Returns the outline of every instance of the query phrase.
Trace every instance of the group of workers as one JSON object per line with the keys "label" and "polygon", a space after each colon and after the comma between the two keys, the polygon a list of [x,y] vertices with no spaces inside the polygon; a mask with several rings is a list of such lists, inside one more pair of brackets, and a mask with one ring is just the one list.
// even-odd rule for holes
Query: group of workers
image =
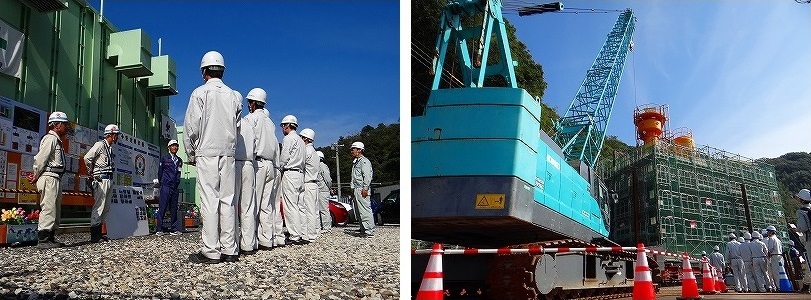
{"label": "group of workers", "polygon": [[[242,96],[222,82],[225,66],[223,55],[215,51],[209,51],[202,58],[200,69],[205,83],[191,93],[184,121],[184,146],[190,164],[197,167],[197,188],[201,195],[202,245],[199,251],[189,255],[189,261],[199,263],[237,262],[239,255],[251,255],[259,251],[292,244],[304,245],[315,241],[331,222],[328,207],[329,188],[331,181],[322,153],[317,152],[313,146],[315,131],[306,127],[298,133],[298,119],[293,115],[286,115],[280,123],[284,137],[280,148],[275,133],[275,126],[266,107],[267,94],[262,88],[254,88],[245,96],[249,113],[242,118]],[[354,207],[361,223],[359,236],[372,237],[374,228],[369,198],[372,175],[371,163],[363,154],[365,147],[361,141],[351,144],[351,152],[354,157],[351,186],[356,191]],[[287,237],[283,231],[282,225],[287,228]]]}
{"label": "group of workers", "polygon": [[[237,262],[238,257],[291,244],[307,244],[316,240],[322,233],[331,229],[332,221],[328,206],[331,178],[323,153],[314,149],[315,131],[307,127],[298,133],[298,119],[292,115],[285,116],[280,123],[284,136],[280,146],[275,134],[275,126],[266,107],[267,94],[262,88],[254,88],[245,96],[249,113],[242,117],[242,95],[222,82],[225,66],[223,56],[215,51],[209,51],[202,58],[200,69],[205,83],[192,92],[186,112],[184,144],[189,163],[197,169],[197,188],[201,196],[202,248],[189,256],[189,261],[199,263]],[[27,179],[37,185],[37,191],[41,194],[38,247],[44,249],[65,246],[53,238],[58,228],[62,194],[60,179],[65,170],[64,152],[62,147],[69,121],[65,112],[53,112],[48,119],[48,132],[41,141],[39,151],[34,158],[33,174]],[[93,145],[84,157],[95,201],[91,213],[90,241],[95,243],[109,240],[102,232],[102,225],[110,207],[113,174],[115,170],[112,148],[121,132],[116,124],[109,124],[104,131],[104,138]],[[175,139],[167,144],[169,154],[161,158],[158,178],[155,183],[160,185],[159,211],[156,222],[156,235],[180,234],[177,213],[177,193],[182,160],[176,154],[180,145]],[[362,142],[353,142],[349,150],[354,158],[350,186],[354,190],[353,209],[361,226],[355,236],[374,237],[374,226],[370,200],[372,172],[371,162],[364,156],[365,146]],[[172,223],[167,229],[163,225],[163,214],[169,210]]]}
{"label": "group of workers", "polygon": [[[770,225],[760,232],[743,232],[742,236],[737,236],[733,233],[729,234],[725,254],[720,254],[720,246],[714,246],[714,251],[708,258],[710,264],[719,270],[725,270],[730,269],[733,274],[736,292],[779,292],[779,280],[781,272],[787,272],[785,262],[782,242],[776,234],[776,226]],[[795,232],[806,248],[809,241],[808,236],[811,231],[811,223],[808,218],[808,213],[811,209],[811,194],[808,189],[802,189],[794,197],[803,202],[797,212],[798,222]],[[789,247],[789,256],[798,276],[802,278],[803,286],[798,289],[802,292],[811,292],[811,270],[809,266],[807,252],[801,253],[795,246],[794,241],[790,240],[786,242]],[[708,256],[704,251],[702,256]],[[729,260],[728,267],[725,258]]]}

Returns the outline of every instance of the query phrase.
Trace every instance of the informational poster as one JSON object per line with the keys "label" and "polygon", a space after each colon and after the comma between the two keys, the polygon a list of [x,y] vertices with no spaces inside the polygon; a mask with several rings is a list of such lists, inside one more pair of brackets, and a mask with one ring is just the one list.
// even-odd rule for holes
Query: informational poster
{"label": "informational poster", "polygon": [[40,137],[46,133],[46,113],[39,109],[0,96],[0,150],[4,150],[33,155],[38,152]]}
{"label": "informational poster", "polygon": [[[151,185],[153,180],[157,178],[160,151],[157,146],[122,132],[119,137],[117,143],[113,147],[113,154],[115,166],[114,184],[125,186],[142,186]],[[103,133],[105,125],[99,124],[98,131],[99,139],[103,138]]]}
{"label": "informational poster", "polygon": [[114,185],[111,191],[112,195],[109,213],[106,219],[107,236],[112,239],[119,239],[131,236],[144,236],[149,234],[149,228],[146,211],[146,205],[143,196],[143,188],[128,186],[118,186]]}

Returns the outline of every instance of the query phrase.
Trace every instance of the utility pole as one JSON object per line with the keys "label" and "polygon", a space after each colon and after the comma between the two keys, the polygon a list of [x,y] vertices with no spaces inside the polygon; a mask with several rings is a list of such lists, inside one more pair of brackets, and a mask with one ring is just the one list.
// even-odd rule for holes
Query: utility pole
{"label": "utility pole", "polygon": [[338,144],[336,143],[332,145],[335,150],[336,154],[336,167],[337,187],[337,192],[338,200],[340,203],[342,199],[341,196],[341,184],[339,162],[339,157],[340,147],[345,146],[342,144]]}

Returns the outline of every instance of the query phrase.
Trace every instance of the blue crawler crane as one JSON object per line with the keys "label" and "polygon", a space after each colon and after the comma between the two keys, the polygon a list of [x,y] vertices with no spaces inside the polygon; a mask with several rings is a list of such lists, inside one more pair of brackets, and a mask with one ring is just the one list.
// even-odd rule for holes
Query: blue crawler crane
{"label": "blue crawler crane", "polygon": [[[489,248],[529,244],[547,246],[616,245],[608,240],[610,195],[593,170],[602,145],[627,54],[631,46],[635,20],[630,9],[623,11],[589,71],[569,109],[557,124],[555,137],[550,137],[540,129],[541,107],[540,101],[518,86],[501,10],[503,4],[497,0],[451,0],[445,7],[440,18],[440,32],[437,43],[432,90],[423,115],[412,118],[412,238],[470,247]],[[580,295],[606,295],[631,292],[626,279],[633,278],[632,266],[620,255],[559,254],[555,256],[503,255],[493,258],[445,259],[445,281],[453,285],[453,281],[469,283],[482,281],[493,299],[519,298],[549,297],[571,298]],[[448,52],[456,49],[464,88],[439,88]],[[554,3],[523,9],[521,15],[562,9],[562,4]],[[506,87],[484,87],[485,77],[500,76]],[[483,21],[470,28],[463,28],[463,19],[480,15]],[[425,262],[415,258],[413,274],[422,274],[418,269]],[[487,60],[497,52],[498,61]]]}

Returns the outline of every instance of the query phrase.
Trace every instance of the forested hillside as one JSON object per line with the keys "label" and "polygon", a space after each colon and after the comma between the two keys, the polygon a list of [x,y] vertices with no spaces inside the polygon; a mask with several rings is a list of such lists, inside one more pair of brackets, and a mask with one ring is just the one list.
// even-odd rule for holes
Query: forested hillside
{"label": "forested hillside", "polygon": [[770,164],[774,165],[783,206],[788,222],[796,224],[796,217],[795,212],[799,204],[799,201],[793,199],[793,195],[797,193],[800,189],[806,188],[811,189],[811,153],[805,152],[790,152],[775,158],[763,158],[762,160]]}
{"label": "forested hillside", "polygon": [[[399,133],[400,135],[400,124],[392,124],[388,125],[380,123],[375,127],[368,125],[364,127],[356,134],[344,137],[340,137],[336,144],[342,145],[339,150],[339,157],[341,177],[341,184],[345,187],[344,191],[348,191],[348,184],[351,177],[351,171],[353,159],[349,152],[350,146],[353,142],[359,141],[365,144],[365,156],[371,161],[374,173],[373,180],[373,186],[386,185],[400,182],[399,176],[400,170],[399,166],[400,150]],[[325,153],[325,163],[329,166],[332,179],[334,184],[337,184],[335,150],[331,147],[322,147],[316,149]]]}

